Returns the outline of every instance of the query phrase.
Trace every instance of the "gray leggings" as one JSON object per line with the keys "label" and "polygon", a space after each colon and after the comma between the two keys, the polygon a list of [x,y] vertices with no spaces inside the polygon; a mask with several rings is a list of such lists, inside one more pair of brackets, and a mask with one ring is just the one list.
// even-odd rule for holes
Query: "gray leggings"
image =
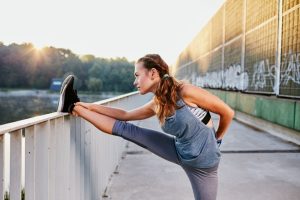
{"label": "gray leggings", "polygon": [[195,199],[196,200],[216,200],[217,192],[218,188],[218,176],[217,174],[218,166],[210,168],[195,168],[188,166],[182,164],[178,158],[177,153],[175,147],[175,137],[164,133],[149,129],[139,127],[133,124],[123,121],[116,120],[116,121],[113,127],[112,133],[136,144],[169,161],[179,165],[183,168],[187,175],[191,183]]}

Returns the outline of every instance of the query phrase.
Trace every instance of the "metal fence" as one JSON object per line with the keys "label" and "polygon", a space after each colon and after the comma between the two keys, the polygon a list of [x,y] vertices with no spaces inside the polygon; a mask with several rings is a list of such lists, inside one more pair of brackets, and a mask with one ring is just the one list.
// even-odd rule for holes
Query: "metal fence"
{"label": "metal fence", "polygon": [[175,66],[175,75],[180,79],[188,79],[194,84],[202,87],[229,90],[241,91],[249,93],[259,93],[300,98],[300,0],[227,0],[211,19],[180,55]]}
{"label": "metal fence", "polygon": [[[4,200],[4,194],[8,189],[11,200],[21,200],[21,190],[25,191],[25,198],[32,200],[65,200],[101,199],[108,183],[109,178],[116,168],[124,150],[126,142],[120,138],[102,133],[91,124],[83,119],[60,113],[49,114],[7,124],[0,126],[0,200]],[[100,104],[121,108],[126,110],[131,109],[143,104],[149,100],[149,95],[142,96],[136,92],[98,102]]]}

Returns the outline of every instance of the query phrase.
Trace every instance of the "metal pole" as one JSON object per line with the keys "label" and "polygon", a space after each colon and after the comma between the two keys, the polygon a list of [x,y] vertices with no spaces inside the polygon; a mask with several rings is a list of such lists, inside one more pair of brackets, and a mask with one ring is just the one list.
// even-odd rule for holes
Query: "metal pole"
{"label": "metal pole", "polygon": [[277,43],[276,60],[276,72],[275,87],[275,94],[278,95],[279,95],[280,87],[280,72],[281,58],[282,36],[282,6],[283,2],[282,0],[278,0],[278,27],[277,32],[278,36],[277,37]]}

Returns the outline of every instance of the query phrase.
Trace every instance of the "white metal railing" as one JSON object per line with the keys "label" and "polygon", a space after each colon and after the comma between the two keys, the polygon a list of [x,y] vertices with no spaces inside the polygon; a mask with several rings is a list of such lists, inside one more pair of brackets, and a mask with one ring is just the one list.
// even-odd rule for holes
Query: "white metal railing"
{"label": "white metal railing", "polygon": [[[26,200],[80,200],[101,200],[110,176],[116,168],[124,150],[126,142],[121,138],[112,136],[102,133],[91,124],[83,119],[60,113],[53,113],[36,117],[7,124],[0,126],[0,200],[3,200],[7,184],[9,189],[10,200],[21,200],[21,190],[25,188],[25,196]],[[97,103],[129,110],[146,103],[151,97],[148,95],[141,96],[136,92],[131,93],[98,102]],[[8,178],[4,175],[9,171]],[[7,158],[6,151],[10,151]],[[4,147],[10,146],[9,150]]]}

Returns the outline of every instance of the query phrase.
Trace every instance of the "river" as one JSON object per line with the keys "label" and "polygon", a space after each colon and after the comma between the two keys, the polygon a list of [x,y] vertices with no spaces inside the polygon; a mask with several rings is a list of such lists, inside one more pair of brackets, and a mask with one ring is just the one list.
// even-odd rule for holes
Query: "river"
{"label": "river", "polygon": [[[0,91],[0,125],[40,115],[56,112],[59,98],[59,93],[53,93],[46,90],[13,90],[11,91]],[[107,92],[108,93],[90,94],[84,94],[79,93],[78,95],[81,101],[88,102],[94,102],[109,98],[120,95],[123,93]]]}

